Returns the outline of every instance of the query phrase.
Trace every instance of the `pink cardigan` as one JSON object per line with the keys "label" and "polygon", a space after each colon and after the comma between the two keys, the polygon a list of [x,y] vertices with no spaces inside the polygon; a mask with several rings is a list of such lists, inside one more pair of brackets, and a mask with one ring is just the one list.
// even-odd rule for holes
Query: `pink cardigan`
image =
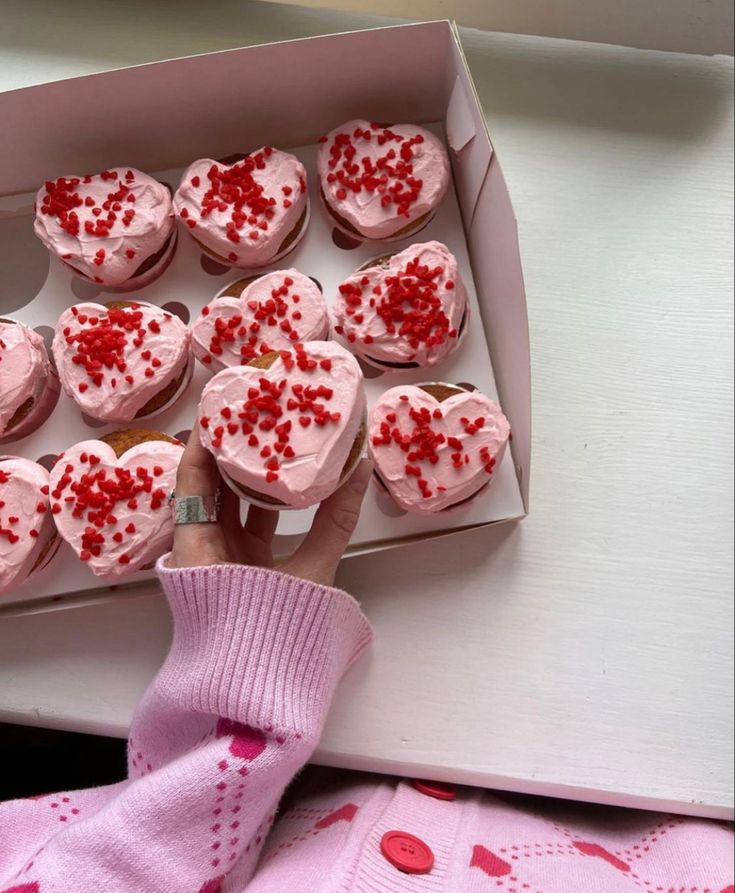
{"label": "pink cardigan", "polygon": [[5,893],[290,893],[440,893],[618,893],[733,893],[733,829],[720,823],[491,794],[485,791],[317,769],[307,771],[279,808],[284,789],[312,754],[340,677],[371,640],[371,630],[355,601],[345,593],[266,570],[231,565],[169,571],[161,561],[159,573],[175,619],[174,641],[168,658],[137,709],[130,734],[128,779],[115,785],[9,802],[0,806],[0,892]]}

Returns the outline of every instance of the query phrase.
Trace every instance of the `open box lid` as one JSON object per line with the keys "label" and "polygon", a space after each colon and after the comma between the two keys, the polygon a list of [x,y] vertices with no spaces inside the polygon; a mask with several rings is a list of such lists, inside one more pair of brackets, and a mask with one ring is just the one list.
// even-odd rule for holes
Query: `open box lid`
{"label": "open box lid", "polygon": [[339,122],[359,116],[378,121],[444,122],[463,222],[500,399],[513,428],[512,454],[524,505],[527,511],[530,455],[530,368],[527,318],[516,223],[505,184],[455,29],[450,22],[440,21],[317,37],[176,59],[66,80],[0,94],[0,108],[5,126],[0,140],[0,194],[11,195],[33,190],[53,172],[98,169],[100,156],[110,165],[130,165],[147,171],[186,165],[194,157],[221,157],[249,147],[270,143],[285,148],[312,143]]}

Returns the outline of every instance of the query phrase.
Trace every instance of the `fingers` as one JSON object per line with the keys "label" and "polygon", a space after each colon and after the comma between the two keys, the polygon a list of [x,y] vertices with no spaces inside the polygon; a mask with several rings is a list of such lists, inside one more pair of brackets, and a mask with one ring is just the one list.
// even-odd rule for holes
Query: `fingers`
{"label": "fingers", "polygon": [[[176,526],[170,567],[238,560],[260,566],[273,566],[271,545],[278,523],[278,513],[255,506],[250,506],[244,529],[240,523],[240,504],[236,495],[223,486],[219,524],[208,523]],[[319,583],[331,584],[338,564],[348,544],[357,523],[364,494],[372,472],[372,463],[368,460],[362,460],[348,481],[322,504],[317,511],[310,531],[297,551],[283,566],[284,571]],[[194,425],[178,469],[175,492],[177,496],[214,495],[221,483],[213,456],[201,444],[198,427]]]}
{"label": "fingers", "polygon": [[[202,566],[220,563],[232,560],[221,523],[204,522],[174,526],[173,552],[169,561],[169,567],[183,567]],[[197,425],[195,425],[189,437],[178,468],[175,490],[176,497],[195,496],[213,496],[219,487],[219,475],[213,457],[201,444]]]}
{"label": "fingers", "polygon": [[262,541],[265,545],[270,546],[272,542],[278,524],[279,514],[277,511],[272,511],[252,504],[249,508],[245,528],[252,536]]}
{"label": "fingers", "polygon": [[363,498],[372,472],[372,464],[368,459],[363,459],[347,482],[319,506],[310,530],[294,555],[283,567],[290,573],[321,583],[329,585],[333,582],[337,566],[342,557],[357,523]]}
{"label": "fingers", "polygon": [[268,510],[251,505],[248,511],[247,519],[244,527],[238,524],[237,533],[231,537],[231,549],[239,561],[243,563],[261,567],[272,567],[274,563],[272,548],[273,539],[278,522],[278,512]]}
{"label": "fingers", "polygon": [[241,514],[240,508],[241,504],[239,497],[227,486],[221,486],[220,491],[221,495],[220,500],[220,520],[223,527],[226,532],[234,536],[238,536],[242,533]]}
{"label": "fingers", "polygon": [[177,496],[189,496],[198,495],[205,496],[214,495],[219,485],[219,476],[213,456],[202,445],[200,440],[198,422],[193,427],[179,465],[175,490]]}

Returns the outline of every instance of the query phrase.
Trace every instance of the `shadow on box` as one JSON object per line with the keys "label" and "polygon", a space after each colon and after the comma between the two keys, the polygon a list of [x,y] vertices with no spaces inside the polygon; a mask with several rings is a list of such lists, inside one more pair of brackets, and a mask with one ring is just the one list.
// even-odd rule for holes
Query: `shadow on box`
{"label": "shadow on box", "polygon": [[50,255],[44,246],[35,236],[29,222],[32,219],[25,215],[12,216],[3,216],[0,212],[0,271],[2,271],[2,286],[0,290],[0,315],[4,314],[11,315],[23,307],[38,294],[47,278],[50,260]]}

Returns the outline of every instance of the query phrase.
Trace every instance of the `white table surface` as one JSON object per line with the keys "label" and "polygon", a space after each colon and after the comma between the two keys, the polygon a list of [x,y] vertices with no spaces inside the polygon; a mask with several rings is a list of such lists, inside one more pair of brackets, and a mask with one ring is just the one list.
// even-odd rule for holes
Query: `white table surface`
{"label": "white table surface", "polygon": [[[317,756],[324,763],[720,817],[733,816],[732,466],[733,160],[732,59],[683,56],[552,40],[464,31],[463,42],[518,214],[528,294],[534,378],[534,451],[530,517],[519,525],[482,530],[380,556],[345,561],[339,581],[359,598],[376,629],[376,644],[341,687]],[[155,59],[386,23],[369,17],[225,1],[218,5],[179,3],[169,19],[162,3],[98,4],[29,0],[4,4],[0,44],[1,90]],[[0,720],[124,736],[137,699],[164,657],[171,630],[163,598],[152,591],[114,603],[34,617],[4,618],[0,624]]]}

